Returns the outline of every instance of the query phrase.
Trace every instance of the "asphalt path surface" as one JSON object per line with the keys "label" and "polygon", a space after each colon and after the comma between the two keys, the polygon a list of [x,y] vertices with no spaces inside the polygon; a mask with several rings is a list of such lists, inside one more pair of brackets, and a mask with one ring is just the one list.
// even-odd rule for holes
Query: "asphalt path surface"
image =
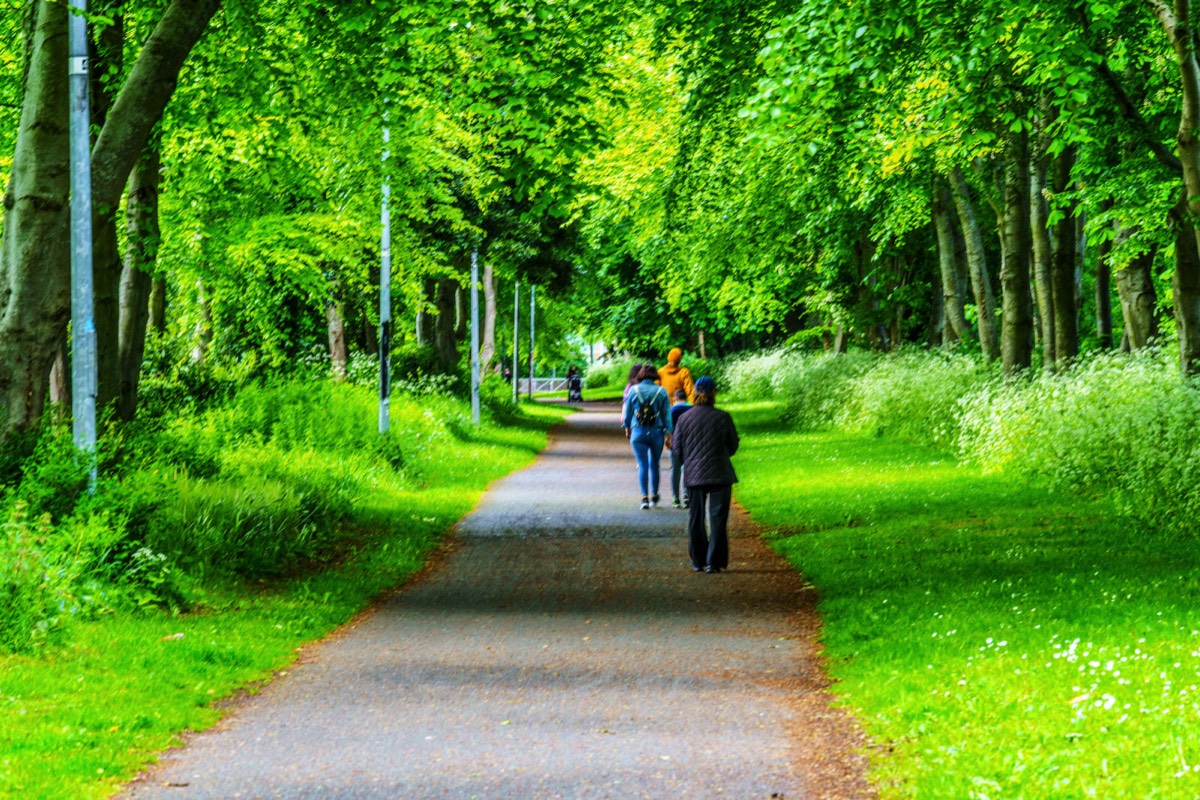
{"label": "asphalt path surface", "polygon": [[[615,406],[589,405],[566,422],[534,465],[492,485],[475,511],[461,521],[428,570],[342,631],[308,650],[301,662],[210,731],[192,736],[131,784],[122,797],[140,800],[211,798],[466,798],[528,800],[559,798],[814,798],[863,796],[862,760],[852,752],[860,742],[843,716],[829,709],[817,647],[813,598],[799,576],[764,546],[735,509],[729,571],[714,575],[692,572],[687,558],[686,512],[668,507],[640,510],[634,458],[619,430]],[[664,496],[669,497],[669,465],[663,458]]]}

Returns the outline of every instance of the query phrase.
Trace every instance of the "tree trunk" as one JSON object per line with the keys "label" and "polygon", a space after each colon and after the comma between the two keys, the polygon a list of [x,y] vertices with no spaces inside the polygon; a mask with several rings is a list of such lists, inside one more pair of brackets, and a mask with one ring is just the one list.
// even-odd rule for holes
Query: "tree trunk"
{"label": "tree trunk", "polygon": [[34,31],[30,39],[22,109],[6,196],[3,237],[0,241],[0,403],[0,426],[6,429],[31,427],[42,413],[51,365],[69,318],[69,222],[67,210],[69,173],[67,114],[68,103],[67,48],[67,10],[65,4],[38,2]]}
{"label": "tree trunk", "polygon": [[1001,356],[1005,375],[1013,376],[1029,368],[1031,364],[1032,342],[1032,301],[1030,282],[1030,259],[1031,249],[1029,191],[1029,152],[1028,135],[1023,132],[1013,135],[1006,148],[1005,155],[1004,215],[1002,235],[1003,249],[1003,263],[1001,271],[1001,282],[1003,295]]}
{"label": "tree trunk", "polygon": [[458,282],[452,278],[442,278],[437,282],[436,301],[437,313],[435,321],[434,345],[438,363],[441,370],[446,373],[452,373],[457,365],[458,360],[455,316],[456,296],[460,288]]}
{"label": "tree trunk", "polygon": [[1033,266],[1033,274],[1043,354],[1043,369],[1053,371],[1056,359],[1055,330],[1052,275],[1053,252],[1048,225],[1049,209],[1045,194],[1046,183],[1045,162],[1031,159],[1029,188]]}
{"label": "tree trunk", "polygon": [[[0,251],[0,422],[7,429],[34,425],[42,412],[51,361],[70,314],[69,217],[67,202],[69,175],[66,50],[67,9],[63,3],[40,2],[31,43],[19,130],[10,175]],[[179,70],[218,7],[218,0],[171,0],[130,70],[98,136],[92,154],[92,195],[95,209],[116,208],[127,179],[175,87]]]}
{"label": "tree trunk", "polygon": [[456,287],[455,298],[455,323],[454,334],[456,341],[463,342],[466,338],[468,333],[469,311],[466,289],[462,285]]}
{"label": "tree trunk", "polygon": [[1200,215],[1200,142],[1197,138],[1197,129],[1200,124],[1200,64],[1197,60],[1190,0],[1174,0],[1174,10],[1161,0],[1150,0],[1150,4],[1174,51],[1181,82],[1181,117],[1177,135],[1178,153],[1184,180],[1184,195],[1171,214],[1176,231],[1176,266],[1173,281],[1174,306],[1180,355],[1180,365],[1185,376],[1200,373],[1200,248],[1197,244],[1196,220]]}
{"label": "tree trunk", "polygon": [[335,382],[341,382],[345,380],[347,372],[348,352],[345,331],[342,300],[334,298],[326,302],[326,318],[332,373]]}
{"label": "tree trunk", "polygon": [[482,289],[484,296],[484,313],[481,348],[479,357],[481,374],[486,376],[492,368],[492,363],[495,358],[496,345],[497,299],[493,264],[491,259],[486,257],[486,251],[483,255],[485,261],[482,282]]}
{"label": "tree trunk", "polygon": [[1172,280],[1173,305],[1180,351],[1180,366],[1184,375],[1195,375],[1200,373],[1200,248],[1197,243],[1196,222],[1189,208],[1186,197],[1181,199],[1171,215],[1175,231],[1175,268]]}
{"label": "tree trunk", "polygon": [[[1113,324],[1111,300],[1112,286],[1111,255],[1113,244],[1111,237],[1107,237],[1097,245],[1097,258],[1095,296],[1096,318],[1098,346],[1103,351],[1113,349],[1112,329]],[[1102,211],[1109,211],[1114,203],[1109,200],[1102,203]]]}
{"label": "tree trunk", "polygon": [[962,170],[957,167],[948,175],[963,234],[972,287],[978,313],[978,329],[981,346],[985,359],[992,361],[1000,356],[1000,340],[996,327],[996,304],[988,270],[982,233]]}
{"label": "tree trunk", "polygon": [[70,392],[70,358],[65,331],[57,347],[50,374],[49,387],[49,397],[51,405],[57,408],[56,419],[65,419],[70,413],[72,402]]}
{"label": "tree trunk", "polygon": [[942,310],[935,313],[940,321],[943,345],[975,338],[965,317],[966,287],[961,278],[958,262],[958,238],[955,234],[951,209],[953,202],[949,189],[942,181],[937,181],[933,203],[933,213],[938,245],[939,267],[941,286],[939,304]]}
{"label": "tree trunk", "polygon": [[[118,208],[115,204],[95,205],[93,224],[93,305],[97,365],[97,411],[102,413],[118,401],[123,377],[121,351],[122,282],[124,267],[118,241]],[[89,73],[92,125],[102,127],[113,105],[112,86],[107,78],[123,73],[124,32],[122,16],[118,13],[112,16],[113,23],[101,29],[98,39],[89,46],[91,58]]]}
{"label": "tree trunk", "polygon": [[418,346],[433,346],[435,338],[435,316],[431,310],[436,306],[438,282],[432,278],[426,278],[423,283],[423,289],[421,299],[421,309],[417,312],[416,325],[416,336]]}
{"label": "tree trunk", "polygon": [[[1077,283],[1078,247],[1076,222],[1077,208],[1075,203],[1071,203],[1064,211],[1056,226],[1055,245],[1052,272],[1052,300],[1054,309],[1055,360],[1065,366],[1078,356],[1079,344],[1077,294],[1078,290]],[[1055,158],[1054,190],[1055,196],[1063,196],[1071,190],[1071,176],[1075,162],[1074,148],[1068,147]]]}
{"label": "tree trunk", "polygon": [[212,340],[213,327],[211,307],[203,284],[201,280],[197,280],[196,284],[197,290],[197,302],[200,312],[200,319],[197,323],[194,333],[195,341],[192,353],[192,360],[198,366],[203,366],[206,360],[209,346]]}
{"label": "tree trunk", "polygon": [[149,304],[149,327],[159,334],[166,333],[166,314],[167,292],[166,279],[161,276],[152,277]]}
{"label": "tree trunk", "polygon": [[379,348],[377,327],[372,324],[369,320],[363,320],[363,347],[365,352],[371,356],[377,356]]}
{"label": "tree trunk", "polygon": [[[1152,247],[1136,257],[1116,273],[1116,280],[1124,324],[1123,350],[1138,350],[1153,344],[1159,336],[1157,298],[1152,272],[1156,251]],[[1131,236],[1133,230],[1118,228],[1114,237],[1114,242],[1117,247]]]}
{"label": "tree trunk", "polygon": [[150,309],[149,300],[161,236],[158,212],[160,161],[156,146],[150,145],[130,177],[126,215],[128,257],[120,282],[119,337],[119,384],[118,413],[123,420],[132,420],[136,415],[138,389],[145,348],[145,339]]}

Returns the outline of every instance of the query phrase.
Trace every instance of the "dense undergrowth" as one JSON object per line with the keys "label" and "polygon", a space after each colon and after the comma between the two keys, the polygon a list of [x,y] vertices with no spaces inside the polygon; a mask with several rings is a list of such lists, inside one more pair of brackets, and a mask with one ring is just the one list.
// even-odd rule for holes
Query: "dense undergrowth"
{"label": "dense undergrowth", "polygon": [[1164,352],[1092,355],[1060,374],[1042,373],[1007,381],[975,355],[917,350],[889,355],[853,352],[841,356],[781,351],[734,360],[725,364],[720,375],[731,399],[779,401],[783,420],[797,430],[857,432],[937,446],[989,472],[1042,481],[1052,489],[1108,498],[1143,530],[1170,535],[1195,535],[1200,502],[1200,440],[1195,435],[1195,421],[1200,415],[1200,385],[1180,379],[1174,358]]}
{"label": "dense undergrowth", "polygon": [[97,457],[99,478],[93,493],[88,491],[89,463],[75,452],[68,429],[48,424],[36,440],[13,441],[6,460],[0,507],[0,651],[28,651],[62,634],[72,621],[139,607],[159,607],[181,612],[204,602],[204,588],[215,581],[280,579],[336,563],[373,531],[388,527],[383,511],[388,499],[421,487],[442,465],[445,453],[474,437],[467,406],[435,384],[416,386],[392,398],[392,429],[382,437],[376,430],[377,400],[371,389],[326,381],[299,381],[268,386],[250,385],[201,411],[185,405],[175,412],[145,414],[136,426],[115,427],[102,439]]}

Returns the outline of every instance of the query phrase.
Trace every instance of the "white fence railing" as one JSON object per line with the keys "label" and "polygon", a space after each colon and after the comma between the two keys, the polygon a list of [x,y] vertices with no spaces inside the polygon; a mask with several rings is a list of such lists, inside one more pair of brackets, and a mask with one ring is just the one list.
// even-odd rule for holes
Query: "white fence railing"
{"label": "white fence railing", "polygon": [[[563,377],[553,377],[549,378],[533,378],[533,389],[534,393],[550,392],[565,392],[568,388],[567,378]],[[518,391],[522,394],[528,394],[529,390],[529,378],[518,378]],[[586,388],[586,381],[583,386]]]}

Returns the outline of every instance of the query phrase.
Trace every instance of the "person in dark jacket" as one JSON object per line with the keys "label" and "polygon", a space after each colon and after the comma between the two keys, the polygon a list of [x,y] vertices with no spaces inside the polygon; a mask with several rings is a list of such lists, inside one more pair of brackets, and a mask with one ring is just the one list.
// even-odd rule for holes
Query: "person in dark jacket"
{"label": "person in dark jacket", "polygon": [[[684,481],[690,500],[688,527],[689,539],[689,553],[693,570],[717,573],[728,567],[729,555],[727,526],[732,497],[732,485],[738,481],[730,459],[739,448],[739,437],[732,419],[728,413],[715,408],[716,386],[713,378],[705,376],[695,382],[694,407],[682,416],[673,435],[672,452],[675,461],[683,465]],[[705,530],[706,506],[709,531]]]}

